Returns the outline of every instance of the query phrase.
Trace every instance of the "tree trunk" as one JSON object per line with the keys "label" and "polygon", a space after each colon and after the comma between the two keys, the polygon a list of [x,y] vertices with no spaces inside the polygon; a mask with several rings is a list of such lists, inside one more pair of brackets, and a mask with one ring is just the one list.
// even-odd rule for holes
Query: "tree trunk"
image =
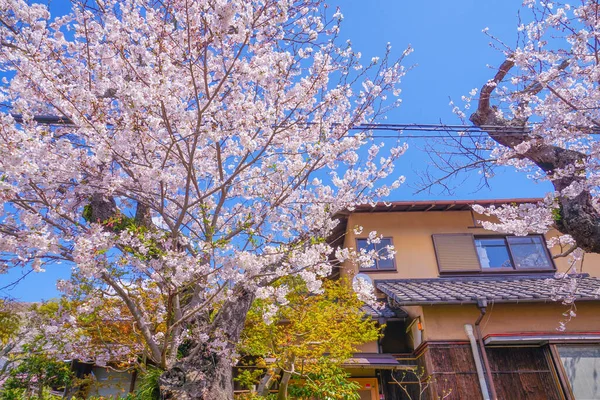
{"label": "tree trunk", "polygon": [[289,382],[291,378],[294,371],[295,356],[292,355],[285,363],[285,369],[282,376],[281,380],[279,384],[279,388],[277,400],[288,400],[288,392]]}
{"label": "tree trunk", "polygon": [[287,400],[288,398],[288,391],[289,381],[291,377],[290,373],[286,371],[284,373],[279,385],[279,389],[278,393],[277,400]]}
{"label": "tree trunk", "polygon": [[282,371],[278,368],[274,368],[273,370],[268,371],[262,379],[258,387],[257,392],[258,395],[265,397],[270,393],[270,389],[277,379],[277,375]]}
{"label": "tree trunk", "polygon": [[39,400],[43,400],[44,396],[44,388],[43,381],[41,376],[38,376],[38,383],[37,381],[38,387],[37,396]]}
{"label": "tree trunk", "polygon": [[[210,350],[206,343],[197,343],[194,349],[183,359],[162,375],[159,381],[161,395],[161,399],[184,400],[226,400],[233,399],[233,370],[231,357],[218,354]],[[222,332],[225,337],[227,343],[223,353],[235,353],[235,347],[239,339],[245,323],[247,313],[254,299],[254,295],[245,289],[239,289],[234,296],[224,304],[212,323],[212,333]]]}
{"label": "tree trunk", "polygon": [[231,361],[227,358],[219,357],[213,353],[213,361],[209,355],[193,362],[181,362],[162,375],[160,379],[160,385],[161,399],[186,400],[226,400],[233,399],[233,381]]}

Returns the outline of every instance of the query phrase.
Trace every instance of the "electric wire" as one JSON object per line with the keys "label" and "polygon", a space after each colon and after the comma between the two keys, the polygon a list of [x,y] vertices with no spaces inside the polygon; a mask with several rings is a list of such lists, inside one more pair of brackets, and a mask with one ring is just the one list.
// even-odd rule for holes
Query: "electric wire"
{"label": "electric wire", "polygon": [[[470,125],[444,124],[440,123],[436,124],[398,123],[366,123],[351,127],[349,131],[390,132],[394,132],[397,134],[383,134],[375,133],[368,135],[368,138],[387,139],[446,139],[450,138],[457,139],[463,137],[471,139],[489,138],[488,132],[493,132],[494,135],[510,136],[513,135],[520,135],[530,133],[535,124],[521,127],[510,127],[499,125],[490,125],[480,126]],[[75,126],[72,120],[63,117],[50,115],[37,115],[32,118],[37,123],[50,126]],[[588,134],[600,134],[600,128],[580,127],[572,127]],[[16,123],[22,123],[25,119],[19,114],[11,114]],[[404,132],[426,132],[430,134],[404,134]],[[307,126],[319,124],[314,122],[304,123]]]}

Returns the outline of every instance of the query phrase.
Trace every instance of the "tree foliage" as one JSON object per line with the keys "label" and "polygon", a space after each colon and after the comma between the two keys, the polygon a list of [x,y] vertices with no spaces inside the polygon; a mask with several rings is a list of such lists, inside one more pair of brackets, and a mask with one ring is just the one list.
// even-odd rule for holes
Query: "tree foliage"
{"label": "tree foliage", "polygon": [[2,360],[2,365],[0,365],[0,381],[3,380],[10,371],[14,363],[18,360],[22,344],[24,339],[23,330],[23,322],[19,314],[17,305],[13,302],[6,300],[0,300],[0,360]]}
{"label": "tree foliage", "polygon": [[[465,120],[470,113],[470,121],[489,134],[484,139],[465,134],[446,143],[453,147],[449,151],[437,149],[436,167],[440,170],[429,183],[443,183],[463,170],[478,170],[485,185],[498,166],[511,166],[526,172],[533,181],[548,181],[553,188],[539,204],[510,205],[489,209],[477,208],[478,212],[496,216],[500,223],[484,223],[484,227],[514,234],[543,233],[554,227],[563,235],[552,240],[549,245],[561,245],[564,254],[581,258],[582,251],[600,253],[600,209],[598,205],[598,180],[600,173],[598,165],[600,117],[598,105],[600,94],[597,76],[600,70],[600,50],[598,45],[600,38],[600,1],[586,0],[573,4],[525,0],[524,12],[520,14],[519,39],[516,46],[509,45],[484,30],[504,53],[505,60],[489,81],[463,98],[466,102],[464,108],[455,107],[455,112]],[[474,112],[471,108],[471,102],[475,103]]]}
{"label": "tree foliage", "polygon": [[[258,291],[287,276],[300,276],[312,292],[319,289],[320,278],[330,273],[333,248],[319,238],[328,238],[336,224],[332,217],[341,210],[385,196],[402,182],[399,176],[381,185],[406,147],[401,145],[384,150],[375,142],[366,150],[369,134],[352,134],[353,125],[376,121],[391,107],[395,107],[399,81],[406,71],[389,53],[361,64],[360,55],[347,43],[337,44],[341,13],[329,9],[321,1],[301,0],[115,1],[73,2],[70,14],[53,18],[44,5],[18,0],[0,0],[0,69],[7,77],[0,86],[0,199],[6,204],[0,215],[0,251],[3,269],[19,267],[42,271],[58,261],[72,266],[82,280],[60,285],[66,296],[78,297],[80,283],[85,285],[87,300],[99,297],[115,312],[126,311],[127,325],[141,339],[148,359],[166,371],[161,383],[165,397],[192,398],[211,392],[227,396],[231,388],[231,361],[247,312]],[[90,354],[103,360],[122,355],[98,351],[115,347],[105,346]],[[85,317],[70,320],[72,330],[85,329]],[[55,126],[38,116],[56,116]],[[184,343],[189,348],[185,355],[178,351]]]}
{"label": "tree foliage", "polygon": [[46,398],[47,391],[52,388],[60,390],[64,390],[73,380],[74,376],[70,363],[55,359],[46,353],[39,343],[31,343],[23,346],[23,352],[28,355],[21,359],[16,367],[10,370],[9,376],[2,384],[2,389],[0,392],[0,399],[6,400],[10,399],[35,398],[42,400]]}
{"label": "tree foliage", "polygon": [[0,343],[3,346],[7,346],[11,340],[15,338],[18,334],[19,329],[20,325],[20,319],[17,313],[13,304],[8,301],[4,300],[0,300]]}
{"label": "tree foliage", "polygon": [[268,389],[275,380],[279,380],[279,399],[287,398],[287,383],[292,382],[289,393],[295,397],[345,399],[355,397],[359,386],[345,379],[349,376],[340,367],[358,351],[358,346],[378,339],[380,335],[380,328],[374,320],[362,310],[364,303],[359,299],[347,280],[332,281],[328,280],[323,283],[323,292],[319,294],[311,293],[303,282],[296,279],[291,279],[283,283],[289,286],[285,291],[278,287],[263,291],[250,310],[239,348],[241,354],[258,357],[258,366],[266,369],[266,374],[259,386],[259,394],[266,395]]}

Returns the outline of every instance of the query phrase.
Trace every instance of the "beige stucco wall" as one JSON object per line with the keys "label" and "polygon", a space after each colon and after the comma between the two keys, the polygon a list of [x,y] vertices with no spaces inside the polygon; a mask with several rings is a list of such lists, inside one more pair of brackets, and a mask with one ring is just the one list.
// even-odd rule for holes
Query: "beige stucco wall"
{"label": "beige stucco wall", "polygon": [[379,349],[378,342],[376,341],[371,341],[373,342],[368,342],[361,345],[357,347],[359,353],[379,353]]}
{"label": "beige stucco wall", "polygon": [[[488,304],[487,312],[480,325],[483,337],[494,334],[509,334],[534,333],[552,335],[561,334],[558,330],[561,322],[565,322],[565,334],[574,333],[600,333],[600,300],[598,301],[581,301],[576,304],[576,316],[568,321],[564,314],[571,308],[558,302],[539,303],[497,304]],[[423,329],[422,336],[422,341],[468,341],[464,328],[465,324],[474,324],[480,314],[479,310],[474,303],[464,305],[442,305],[415,307],[410,307],[412,317],[420,317]],[[370,353],[379,353],[377,342],[371,342],[359,347],[359,352]]]}
{"label": "beige stucco wall", "polygon": [[[490,334],[498,334],[532,332],[551,334],[560,334],[557,330],[561,321],[566,321],[564,314],[570,308],[560,303],[522,303],[518,304],[489,304],[486,315],[480,324],[483,336]],[[474,324],[479,315],[479,311],[475,305],[438,305],[436,306],[423,306],[423,333],[425,340],[467,340],[463,324]],[[596,332],[600,333],[600,301],[582,301],[577,303],[577,315],[567,322],[565,333]]]}
{"label": "beige stucco wall", "polygon": [[[370,231],[376,231],[386,237],[391,237],[396,251],[396,272],[367,272],[374,280],[391,279],[438,278],[439,274],[431,234],[444,233],[468,233],[476,235],[498,234],[481,228],[473,228],[473,218],[470,211],[448,211],[444,212],[398,212],[356,213],[349,216],[344,246],[355,248],[356,244],[354,226],[363,226],[363,233],[357,237],[366,237]],[[531,332],[553,334],[558,332],[559,323],[566,320],[563,314],[570,309],[559,303],[544,303],[489,304],[487,314],[481,324],[483,335],[493,334]],[[410,319],[420,317],[424,329],[423,340],[432,341],[468,340],[464,330],[464,324],[474,324],[480,312],[474,304],[447,305],[402,307],[409,313]],[[600,332],[600,300],[591,302],[577,302],[577,316],[567,323],[565,332]],[[600,277],[600,254],[585,254],[583,268],[577,264],[577,271]],[[559,258],[554,261],[558,271],[566,271],[569,267],[568,258]],[[345,263],[343,273],[357,273],[357,266]],[[364,351],[376,351],[373,343],[365,346]],[[562,250],[557,247],[551,250],[551,254],[560,254]],[[479,215],[474,215],[477,220],[485,219]]]}
{"label": "beige stucco wall", "polygon": [[[396,262],[397,272],[369,272],[373,279],[396,279],[435,278],[439,276],[431,235],[438,233],[470,233],[475,235],[490,234],[498,234],[481,228],[472,228],[473,220],[470,211],[437,211],[433,212],[388,212],[356,213],[349,215],[347,233],[345,239],[345,247],[356,247],[356,236],[354,232],[354,227],[363,226],[363,233],[357,237],[365,237],[371,231],[376,231],[386,237],[391,237],[396,251]],[[584,259],[583,271],[593,276],[600,276],[600,254],[587,254]],[[566,271],[569,266],[567,258],[562,258],[555,260],[558,271]],[[357,273],[356,267],[348,263],[344,266],[348,272]],[[551,250],[553,254],[559,254],[561,250],[557,247]],[[476,214],[475,218],[479,220],[486,218]],[[577,270],[581,271],[581,266],[577,265]]]}

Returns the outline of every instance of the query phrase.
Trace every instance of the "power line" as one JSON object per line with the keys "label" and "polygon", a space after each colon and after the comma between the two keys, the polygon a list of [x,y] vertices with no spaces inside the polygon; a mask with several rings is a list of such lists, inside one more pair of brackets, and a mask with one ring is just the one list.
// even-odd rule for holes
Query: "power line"
{"label": "power line", "polygon": [[[75,126],[71,119],[57,116],[47,115],[35,115],[32,120],[42,125],[63,126]],[[11,114],[16,123],[23,123],[24,119],[21,114]]]}
{"label": "power line", "polygon": [[[482,128],[474,125],[466,125],[436,124],[416,124],[418,123],[406,124],[399,123],[383,124],[377,123],[375,124],[361,124],[351,128],[353,130],[384,130],[391,131],[426,131],[433,132],[437,131],[470,132],[480,132],[484,129],[489,130],[500,130],[505,131],[508,127],[499,125],[487,125]],[[510,132],[521,133],[525,132],[531,129],[530,127],[511,127]]]}
{"label": "power line", "polygon": [[[409,135],[401,134],[396,135],[370,135],[369,138],[386,139],[428,139],[445,138],[458,137],[455,135],[441,135],[437,134],[433,135],[415,135],[407,134]],[[489,134],[478,134],[474,135],[470,134],[467,134],[462,137],[475,139],[478,138],[489,138]]]}
{"label": "power line", "polygon": [[[353,130],[371,130],[376,131],[380,130],[389,131],[412,131],[435,132],[472,133],[485,133],[492,132],[495,134],[504,134],[509,135],[529,133],[536,124],[533,124],[521,127],[517,126],[491,125],[485,125],[481,126],[469,125],[435,124],[420,124],[414,123],[410,124],[394,123],[392,124],[361,124],[350,129]],[[593,127],[575,126],[574,128],[584,131],[589,131],[588,134],[600,134],[600,127]]]}
{"label": "power line", "polygon": [[[375,134],[369,135],[370,138],[393,139],[412,139],[447,138],[456,136],[451,134],[458,134],[459,137],[463,136],[471,139],[488,137],[488,133],[491,132],[495,135],[520,135],[530,133],[534,124],[521,127],[510,127],[499,125],[486,125],[482,126],[449,124],[420,124],[414,123],[410,124],[396,123],[371,123],[357,125],[350,128],[351,131],[377,131],[396,132],[396,135],[387,135]],[[36,115],[31,119],[40,124],[54,126],[74,126],[75,124],[71,119],[63,117],[50,115]],[[588,134],[600,134],[600,128],[578,127],[574,127],[583,131],[589,130]],[[24,120],[23,116],[19,114],[11,114],[16,123],[22,123]],[[434,134],[413,135],[413,134],[404,135],[403,132],[429,132]],[[315,125],[318,123],[309,123],[304,125]]]}

